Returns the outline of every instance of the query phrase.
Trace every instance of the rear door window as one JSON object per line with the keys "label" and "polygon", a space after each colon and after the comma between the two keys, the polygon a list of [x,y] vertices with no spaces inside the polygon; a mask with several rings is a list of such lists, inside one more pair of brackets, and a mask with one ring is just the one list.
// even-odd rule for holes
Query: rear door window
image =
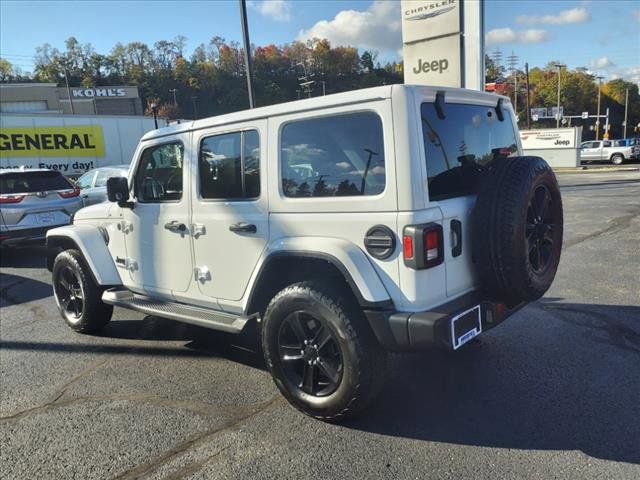
{"label": "rear door window", "polygon": [[379,195],[385,188],[385,164],[382,122],[379,116],[372,112],[358,112],[294,121],[287,124],[281,129],[280,156],[283,193],[288,197],[318,197]]}
{"label": "rear door window", "polygon": [[503,108],[503,121],[499,120],[495,108],[486,106],[459,104],[446,104],[442,107],[446,118],[439,118],[434,103],[423,103],[421,107],[421,117],[427,168],[429,197],[432,201],[468,195],[476,193],[478,180],[483,171],[493,162],[518,154],[516,137],[509,111]]}
{"label": "rear door window", "polygon": [[58,172],[54,171],[35,171],[33,172],[25,171],[23,172],[12,172],[0,176],[0,194],[9,194],[30,193],[59,190],[65,190],[73,188],[73,185],[62,175]]}

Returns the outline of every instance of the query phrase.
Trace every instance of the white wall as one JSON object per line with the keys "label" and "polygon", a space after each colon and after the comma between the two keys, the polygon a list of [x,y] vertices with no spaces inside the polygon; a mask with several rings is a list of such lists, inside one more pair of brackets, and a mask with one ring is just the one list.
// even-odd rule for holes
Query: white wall
{"label": "white wall", "polygon": [[0,117],[0,133],[4,128],[21,127],[46,127],[67,126],[100,125],[102,129],[104,148],[104,156],[99,157],[91,156],[27,156],[11,157],[1,151],[0,162],[0,168],[24,166],[34,168],[53,168],[60,171],[66,175],[79,175],[90,169],[108,165],[129,164],[135,149],[142,135],[155,128],[153,118],[138,116],[54,115],[14,114],[3,113]]}

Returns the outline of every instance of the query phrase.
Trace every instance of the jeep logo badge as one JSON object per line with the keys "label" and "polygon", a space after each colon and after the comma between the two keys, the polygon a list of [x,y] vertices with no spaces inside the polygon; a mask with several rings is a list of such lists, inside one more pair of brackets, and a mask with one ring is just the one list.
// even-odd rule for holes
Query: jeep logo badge
{"label": "jeep logo badge", "polygon": [[36,192],[36,196],[39,198],[43,198],[47,196],[47,192],[43,191],[39,192]]}
{"label": "jeep logo badge", "polygon": [[449,63],[447,59],[434,60],[430,62],[422,59],[418,59],[418,65],[412,69],[415,74],[423,73],[434,72],[441,74],[448,69]]}

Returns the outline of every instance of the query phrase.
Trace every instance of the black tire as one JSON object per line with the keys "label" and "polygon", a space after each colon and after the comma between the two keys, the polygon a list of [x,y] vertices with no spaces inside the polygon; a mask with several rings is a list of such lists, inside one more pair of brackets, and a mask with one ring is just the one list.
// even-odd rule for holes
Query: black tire
{"label": "black tire", "polygon": [[[289,286],[278,293],[271,301],[266,310],[261,330],[262,344],[266,364],[279,390],[294,407],[312,417],[326,421],[338,421],[362,411],[375,399],[385,381],[387,355],[377,341],[355,301],[349,296],[318,282],[304,282]],[[294,332],[296,323],[301,326],[302,331]],[[319,346],[328,334],[332,338]],[[315,354],[318,364],[310,364]],[[321,340],[314,344],[313,337]],[[325,375],[325,367],[330,367]]]}
{"label": "black tire", "polygon": [[54,262],[52,274],[54,297],[61,315],[69,327],[80,333],[96,333],[110,321],[114,307],[103,303],[101,299],[103,290],[100,286],[96,284],[80,252],[70,249],[62,252],[57,255]]}
{"label": "black tire", "polygon": [[515,157],[496,162],[482,177],[472,219],[473,257],[480,283],[486,294],[497,300],[505,301],[511,305],[540,298],[549,288],[555,276],[560,258],[563,233],[563,216],[561,196],[556,177],[547,163],[540,157]]}
{"label": "black tire", "polygon": [[623,155],[618,153],[614,154],[613,154],[610,159],[611,163],[615,165],[621,165],[624,161],[625,159]]}

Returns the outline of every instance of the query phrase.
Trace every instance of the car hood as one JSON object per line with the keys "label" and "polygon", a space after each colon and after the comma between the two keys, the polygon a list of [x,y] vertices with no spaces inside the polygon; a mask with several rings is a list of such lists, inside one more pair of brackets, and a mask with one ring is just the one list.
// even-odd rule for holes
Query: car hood
{"label": "car hood", "polygon": [[74,217],[74,222],[80,220],[85,220],[108,219],[110,210],[116,205],[112,203],[107,202],[97,204],[85,207],[77,211]]}

